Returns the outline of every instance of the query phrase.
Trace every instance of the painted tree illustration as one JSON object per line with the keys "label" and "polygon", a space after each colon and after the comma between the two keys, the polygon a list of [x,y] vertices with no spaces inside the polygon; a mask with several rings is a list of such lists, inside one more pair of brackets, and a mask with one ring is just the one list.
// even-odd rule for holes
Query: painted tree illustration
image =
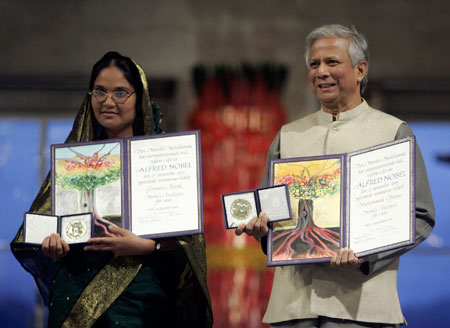
{"label": "painted tree illustration", "polygon": [[103,143],[102,147],[91,155],[84,155],[69,147],[68,149],[76,155],[72,158],[57,160],[56,175],[56,183],[60,188],[68,190],[77,190],[79,193],[79,209],[79,213],[92,212],[98,217],[96,209],[96,188],[110,184],[116,181],[120,178],[120,162],[114,159],[110,154],[118,145],[114,147],[107,153],[103,155],[99,155],[105,146]]}
{"label": "painted tree illustration", "polygon": [[273,244],[273,258],[278,260],[294,258],[309,258],[333,256],[339,247],[339,242],[340,234],[328,228],[323,228],[316,225],[314,221],[314,199],[334,194],[339,191],[340,185],[340,174],[341,172],[339,160],[325,160],[323,166],[313,174],[310,168],[304,165],[297,165],[301,170],[300,174],[290,174],[282,176],[276,178],[275,184],[288,184],[291,197],[298,200],[298,216],[295,228],[287,230],[282,230],[274,231]]}

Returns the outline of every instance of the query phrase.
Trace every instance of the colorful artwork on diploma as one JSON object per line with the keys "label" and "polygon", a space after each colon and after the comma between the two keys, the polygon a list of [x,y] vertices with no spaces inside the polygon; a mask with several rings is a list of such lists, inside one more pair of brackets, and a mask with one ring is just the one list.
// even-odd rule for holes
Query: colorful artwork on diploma
{"label": "colorful artwork on diploma", "polygon": [[332,158],[319,160],[284,162],[275,163],[273,169],[273,176],[274,184],[288,184],[293,216],[291,220],[273,224],[272,245],[272,261],[299,260],[323,258],[328,258],[335,255],[340,246],[341,204],[341,159]]}
{"label": "colorful artwork on diploma", "polygon": [[122,210],[121,201],[122,187],[121,180],[121,144],[117,142],[107,143],[57,147],[54,151],[54,157],[55,211],[55,215],[64,215],[80,213],[93,213],[95,220],[95,236],[113,235],[106,228],[111,224],[122,226],[121,217]]}

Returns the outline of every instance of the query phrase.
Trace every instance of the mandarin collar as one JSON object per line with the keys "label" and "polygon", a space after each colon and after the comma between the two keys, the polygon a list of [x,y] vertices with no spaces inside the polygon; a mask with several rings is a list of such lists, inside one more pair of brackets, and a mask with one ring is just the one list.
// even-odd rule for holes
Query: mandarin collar
{"label": "mandarin collar", "polygon": [[319,118],[320,120],[324,122],[329,123],[341,121],[348,121],[360,115],[365,112],[369,109],[369,107],[366,101],[362,97],[362,103],[352,109],[338,114],[335,121],[333,121],[333,115],[324,111],[322,107],[318,112]]}

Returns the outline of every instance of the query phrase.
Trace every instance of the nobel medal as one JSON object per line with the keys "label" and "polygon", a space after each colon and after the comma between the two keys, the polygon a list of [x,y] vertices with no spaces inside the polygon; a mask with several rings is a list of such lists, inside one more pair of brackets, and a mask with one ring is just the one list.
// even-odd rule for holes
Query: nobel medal
{"label": "nobel medal", "polygon": [[66,235],[73,240],[78,240],[82,238],[83,238],[87,231],[87,227],[85,222],[81,220],[73,220],[67,225],[66,230]]}
{"label": "nobel medal", "polygon": [[248,218],[252,211],[252,207],[251,203],[247,200],[246,199],[238,198],[233,201],[230,208],[230,211],[233,217],[238,220],[244,220]]}

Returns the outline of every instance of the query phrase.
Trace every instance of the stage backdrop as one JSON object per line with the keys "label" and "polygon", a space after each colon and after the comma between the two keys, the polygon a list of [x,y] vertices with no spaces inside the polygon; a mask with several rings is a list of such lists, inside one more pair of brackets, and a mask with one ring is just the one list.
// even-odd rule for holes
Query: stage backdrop
{"label": "stage backdrop", "polygon": [[266,258],[263,254],[259,243],[254,239],[247,236],[235,236],[234,230],[225,230],[225,226],[221,204],[221,194],[257,188],[264,173],[267,151],[273,139],[285,120],[284,110],[280,102],[280,94],[287,72],[283,65],[267,64],[253,66],[244,64],[239,67],[218,66],[214,67],[196,66],[193,71],[193,78],[197,94],[197,103],[189,122],[189,129],[200,129],[202,136],[203,183],[205,235],[207,246],[208,282],[213,304],[215,328],[260,328],[272,284],[273,270],[266,267]]}

